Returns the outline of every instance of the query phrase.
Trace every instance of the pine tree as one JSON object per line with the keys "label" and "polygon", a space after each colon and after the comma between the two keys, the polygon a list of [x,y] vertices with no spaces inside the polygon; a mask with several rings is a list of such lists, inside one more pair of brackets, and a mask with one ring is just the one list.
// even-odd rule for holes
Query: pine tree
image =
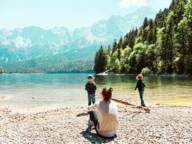
{"label": "pine tree", "polygon": [[112,53],[114,53],[116,51],[117,47],[117,42],[118,41],[114,40],[112,48]]}
{"label": "pine tree", "polygon": [[96,53],[95,60],[94,70],[96,73],[100,73],[105,71],[107,67],[107,61],[108,49],[105,49],[101,46],[100,50]]}
{"label": "pine tree", "polygon": [[148,25],[148,18],[146,16],[143,23],[143,29],[145,29]]}

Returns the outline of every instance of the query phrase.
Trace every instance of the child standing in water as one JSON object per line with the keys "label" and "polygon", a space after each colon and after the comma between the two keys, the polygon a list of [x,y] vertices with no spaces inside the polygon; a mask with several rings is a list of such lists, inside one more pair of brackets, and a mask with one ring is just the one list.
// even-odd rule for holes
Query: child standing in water
{"label": "child standing in water", "polygon": [[91,75],[90,75],[87,77],[88,81],[85,86],[85,90],[87,91],[88,95],[88,106],[92,105],[90,104],[95,104],[95,93],[97,88],[95,82],[94,81],[94,77]]}
{"label": "child standing in water", "polygon": [[138,89],[141,102],[141,106],[145,107],[144,98],[144,91],[145,85],[143,81],[142,82],[143,77],[142,74],[138,74],[140,75],[137,75],[136,80],[137,78],[137,83],[135,89],[136,91]]}

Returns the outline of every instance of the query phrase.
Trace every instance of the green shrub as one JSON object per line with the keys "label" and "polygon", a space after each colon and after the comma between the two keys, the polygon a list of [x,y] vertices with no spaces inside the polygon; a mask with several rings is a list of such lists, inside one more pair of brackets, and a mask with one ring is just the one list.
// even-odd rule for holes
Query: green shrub
{"label": "green shrub", "polygon": [[144,75],[147,76],[153,73],[152,72],[148,67],[144,67],[146,68],[143,68],[141,72],[143,76]]}
{"label": "green shrub", "polygon": [[1,66],[0,68],[0,74],[5,72],[4,71],[4,70]]}

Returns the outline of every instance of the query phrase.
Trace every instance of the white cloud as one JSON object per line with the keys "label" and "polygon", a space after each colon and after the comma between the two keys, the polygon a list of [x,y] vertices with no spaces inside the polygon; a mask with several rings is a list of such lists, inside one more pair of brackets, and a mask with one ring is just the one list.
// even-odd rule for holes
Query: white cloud
{"label": "white cloud", "polygon": [[120,6],[120,7],[125,8],[127,8],[131,6],[143,6],[147,4],[147,0],[120,0],[120,4],[119,2]]}

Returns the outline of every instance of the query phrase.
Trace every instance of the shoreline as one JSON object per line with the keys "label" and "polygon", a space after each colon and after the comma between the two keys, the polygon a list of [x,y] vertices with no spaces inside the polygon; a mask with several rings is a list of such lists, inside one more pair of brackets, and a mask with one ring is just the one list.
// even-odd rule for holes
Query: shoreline
{"label": "shoreline", "polygon": [[[6,105],[0,105],[0,110],[3,109],[7,109],[12,112],[14,113],[23,114],[31,114],[47,112],[49,111],[61,109],[78,108],[87,108],[87,106],[86,104],[68,105],[58,104],[46,105],[30,107],[25,106],[21,106],[5,104]],[[170,99],[165,99],[157,102],[149,101],[148,100],[147,107],[154,107],[159,106],[176,107],[187,107],[192,108],[192,99],[184,99],[185,101],[182,101],[182,103],[177,103],[177,101],[174,101]],[[0,100],[0,102],[2,102],[7,100],[11,97],[7,98],[4,95],[3,98],[4,100]],[[136,103],[131,103],[137,106],[140,106]],[[128,101],[128,99],[120,99],[123,100]],[[180,101],[183,99],[181,99],[176,99]],[[120,104],[116,103],[121,106],[123,105],[121,104]],[[189,101],[186,102],[186,100],[187,100]],[[1,96],[0,98],[1,99]]]}
{"label": "shoreline", "polygon": [[[172,73],[174,74],[151,74],[144,76],[147,77],[171,77],[186,78],[192,78],[192,75],[186,74],[178,74]],[[119,73],[121,74],[115,73],[101,73],[97,74],[94,75],[98,76],[133,76],[133,77],[138,75],[136,74],[125,74],[121,73],[123,74]]]}
{"label": "shoreline", "polygon": [[[97,74],[93,72],[94,73],[88,72],[61,72],[63,73],[59,72],[22,72],[24,73],[20,72],[17,73],[13,72],[9,72],[5,73],[0,73],[0,75],[9,74],[9,75],[14,74],[88,74],[86,75],[91,74],[99,76],[122,76],[126,75],[131,76],[135,76],[138,74],[134,73],[128,73],[130,74],[122,73],[99,73]],[[188,77],[192,78],[192,75],[188,74],[179,74],[173,73],[171,74],[152,74],[146,75],[146,77],[150,76],[161,77],[184,77],[188,78]]]}
{"label": "shoreline", "polygon": [[151,113],[147,114],[142,111],[128,107],[118,105],[119,109],[119,118],[120,126],[117,134],[117,138],[113,140],[106,140],[101,138],[96,135],[94,130],[91,131],[91,133],[86,131],[88,118],[87,111],[87,107],[83,106],[77,107],[69,107],[52,109],[50,110],[32,113],[27,113],[23,114],[14,112],[7,108],[0,108],[0,125],[1,131],[0,136],[0,140],[2,143],[17,144],[33,143],[37,144],[42,143],[47,143],[51,144],[60,143],[83,143],[87,144],[92,143],[139,143],[137,144],[146,143],[181,143],[188,144],[192,143],[192,139],[191,135],[192,131],[192,106],[180,106],[156,105],[150,106]]}

